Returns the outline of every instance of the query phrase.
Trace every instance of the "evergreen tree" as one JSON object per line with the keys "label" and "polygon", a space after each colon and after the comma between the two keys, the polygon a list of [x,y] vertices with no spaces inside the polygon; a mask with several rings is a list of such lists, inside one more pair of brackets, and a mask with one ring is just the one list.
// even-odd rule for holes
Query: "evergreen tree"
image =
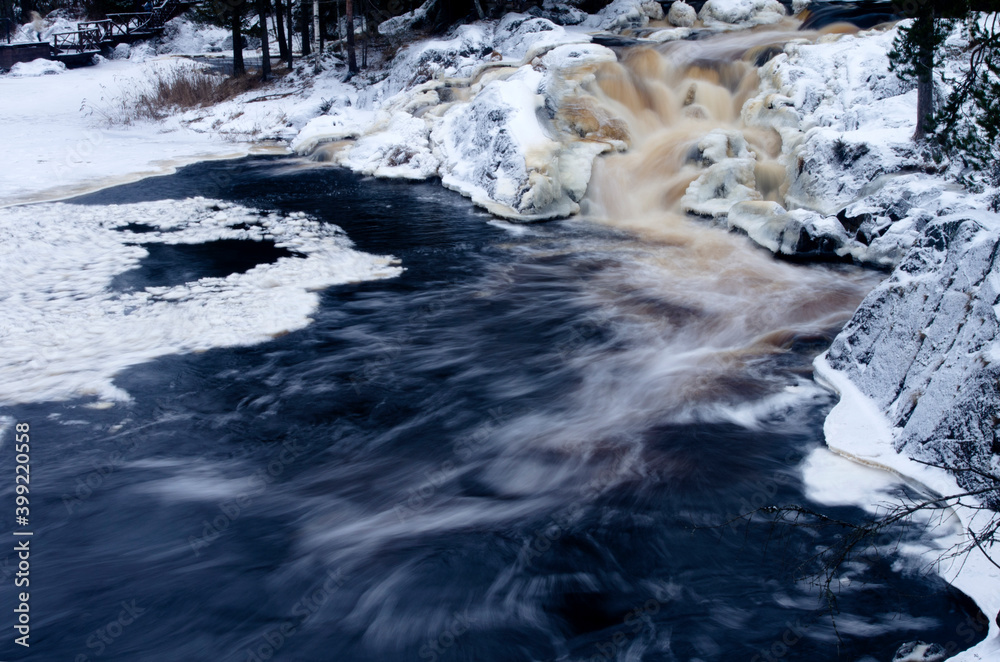
{"label": "evergreen tree", "polygon": [[[973,16],[968,19],[965,26],[969,47],[969,65],[963,76],[955,80],[946,79],[952,88],[941,109],[935,117],[935,142],[965,167],[962,176],[964,183],[974,190],[985,184],[1000,186],[1000,24],[995,12],[991,17]],[[994,210],[1000,210],[1000,196],[993,203]]]}
{"label": "evergreen tree", "polygon": [[[901,27],[890,54],[890,68],[903,79],[916,81],[918,93],[917,124],[913,139],[932,147],[937,160],[946,155],[966,167],[961,175],[962,182],[976,190],[984,184],[1000,185],[1000,31],[997,13],[1000,9],[1000,0],[962,0],[951,2],[925,0],[911,9],[912,23]],[[960,25],[966,38],[969,65],[956,79],[949,79],[941,70],[944,40]],[[934,108],[935,71],[951,89],[940,108]],[[1000,197],[993,206],[1000,207]]]}

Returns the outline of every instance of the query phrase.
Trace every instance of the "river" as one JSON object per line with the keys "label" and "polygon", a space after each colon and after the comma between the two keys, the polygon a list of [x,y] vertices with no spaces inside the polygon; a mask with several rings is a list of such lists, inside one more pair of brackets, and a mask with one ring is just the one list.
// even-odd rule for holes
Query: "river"
{"label": "river", "polygon": [[[886,550],[845,564],[835,579],[836,612],[816,586],[820,552],[839,532],[819,526],[780,527],[731,519],[765,503],[806,503],[798,464],[822,439],[822,422],[834,399],[811,381],[811,358],[824,349],[878,275],[843,265],[796,265],[778,262],[744,238],[695,220],[660,240],[581,219],[526,226],[502,224],[438,185],[372,179],[286,157],[253,157],[191,165],[174,174],[97,192],[72,201],[86,207],[201,196],[338,224],[361,252],[397,257],[402,275],[324,289],[308,326],[251,345],[168,355],[121,370],[113,382],[132,399],[110,403],[90,395],[8,404],[7,421],[30,421],[32,437],[31,649],[13,645],[9,626],[0,647],[4,659],[173,661],[180,660],[749,660],[767,650],[793,660],[888,660],[903,641],[947,641],[978,611],[965,596]],[[115,286],[134,289],[244,271],[253,263],[296,258],[263,243],[253,253],[223,242],[205,250],[155,250]],[[829,515],[856,520],[865,516],[851,508],[824,508]]]}

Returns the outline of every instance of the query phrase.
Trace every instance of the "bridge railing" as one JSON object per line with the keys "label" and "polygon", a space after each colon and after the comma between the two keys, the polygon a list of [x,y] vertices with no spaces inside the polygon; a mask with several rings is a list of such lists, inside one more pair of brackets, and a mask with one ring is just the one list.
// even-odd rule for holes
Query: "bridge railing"
{"label": "bridge railing", "polygon": [[108,41],[112,34],[113,21],[105,18],[105,20],[80,22],[77,25],[79,31],[96,29],[98,31],[99,41]]}
{"label": "bridge railing", "polygon": [[70,32],[56,33],[52,35],[52,45],[58,52],[74,51],[81,53],[100,50],[101,38],[99,29],[94,28],[90,28]]}
{"label": "bridge railing", "polygon": [[152,14],[148,12],[135,13],[108,14],[107,17],[112,23],[111,36],[128,36],[140,33],[148,33],[153,26],[151,26]]}

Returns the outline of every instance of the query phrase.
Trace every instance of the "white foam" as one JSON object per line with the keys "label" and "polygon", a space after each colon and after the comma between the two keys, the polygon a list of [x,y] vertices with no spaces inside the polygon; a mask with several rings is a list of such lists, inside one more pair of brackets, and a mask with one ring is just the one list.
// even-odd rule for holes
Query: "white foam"
{"label": "white foam", "polygon": [[[402,272],[395,258],[357,252],[339,227],[319,222],[299,213],[285,217],[201,198],[106,206],[51,204],[0,209],[0,300],[5,314],[0,321],[0,403],[61,400],[89,394],[111,400],[129,397],[111,382],[118,371],[163,355],[254,344],[306,326],[318,304],[317,290],[337,284],[392,277]],[[257,266],[244,273],[133,292],[116,292],[108,288],[115,276],[137,266],[147,252],[138,243],[196,244],[221,239],[269,240],[303,255]],[[132,222],[154,227],[155,231],[137,234],[119,229]]]}

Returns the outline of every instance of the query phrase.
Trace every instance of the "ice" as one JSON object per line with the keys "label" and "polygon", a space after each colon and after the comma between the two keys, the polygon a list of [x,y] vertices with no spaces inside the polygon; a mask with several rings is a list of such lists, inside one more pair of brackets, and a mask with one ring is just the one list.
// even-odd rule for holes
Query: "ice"
{"label": "ice", "polygon": [[[394,258],[358,252],[338,227],[297,214],[283,216],[200,198],[123,205],[97,206],[50,204],[0,209],[0,297],[5,313],[0,325],[0,403],[12,403],[67,399],[86,395],[113,401],[129,397],[112,383],[115,375],[123,369],[164,355],[259,343],[307,325],[319,299],[314,291],[338,284],[398,276],[401,270]],[[114,277],[137,266],[146,252],[141,243],[174,243],[197,244],[220,239],[261,240],[266,238],[303,256],[257,266],[243,273],[133,292],[113,292],[109,287]],[[153,226],[157,231],[136,235],[124,229],[130,222]]]}

